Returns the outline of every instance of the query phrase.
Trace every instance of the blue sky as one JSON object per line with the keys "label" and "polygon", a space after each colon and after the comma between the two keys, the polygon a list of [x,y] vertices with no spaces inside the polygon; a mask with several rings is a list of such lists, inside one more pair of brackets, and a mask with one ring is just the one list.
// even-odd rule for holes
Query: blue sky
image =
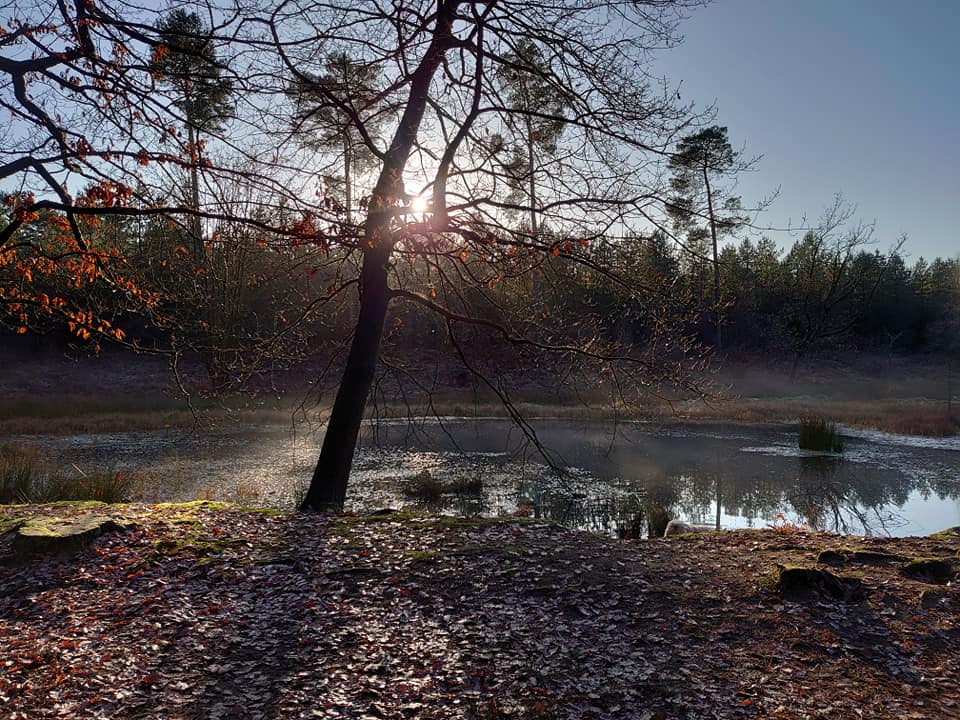
{"label": "blue sky", "polygon": [[[719,0],[695,10],[681,28],[685,43],[660,55],[655,70],[681,86],[682,99],[717,107],[716,124],[727,125],[733,146],[745,146],[746,155],[762,155],[756,171],[741,178],[739,190],[747,204],[780,188],[780,196],[759,222],[778,227],[814,222],[838,192],[857,207],[857,218],[876,223],[875,241],[879,250],[888,249],[903,232],[909,237],[903,251],[911,264],[920,257],[952,257],[960,254],[960,0],[919,0],[912,2],[881,0]],[[781,245],[793,243],[791,234],[770,232]]]}

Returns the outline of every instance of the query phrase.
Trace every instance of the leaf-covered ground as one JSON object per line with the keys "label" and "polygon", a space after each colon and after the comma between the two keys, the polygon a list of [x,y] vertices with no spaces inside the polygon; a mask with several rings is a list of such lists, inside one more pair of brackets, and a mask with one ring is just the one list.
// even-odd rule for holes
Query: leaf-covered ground
{"label": "leaf-covered ground", "polygon": [[[14,521],[39,513],[65,515],[91,511],[71,506],[0,509],[0,612],[0,717],[9,718],[611,718],[662,720],[677,718],[960,718],[960,593],[955,583],[937,585],[901,576],[900,563],[878,562],[863,550],[956,559],[960,538],[869,540],[815,534],[762,531],[708,534],[656,541],[615,541],[529,521],[467,522],[435,517],[273,515],[205,504],[185,506],[118,506],[96,509],[130,525],[129,531],[105,534],[80,553],[15,562],[11,552]],[[862,581],[866,599],[846,602],[816,595],[797,602],[782,596],[772,578],[778,564],[821,568]],[[834,566],[815,565],[820,550],[835,548]]]}

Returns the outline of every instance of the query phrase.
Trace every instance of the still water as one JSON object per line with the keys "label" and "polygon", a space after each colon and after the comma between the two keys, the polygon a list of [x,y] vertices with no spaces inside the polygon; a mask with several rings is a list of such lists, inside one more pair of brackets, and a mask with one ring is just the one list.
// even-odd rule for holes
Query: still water
{"label": "still water", "polygon": [[[960,437],[929,439],[847,430],[842,457],[798,450],[795,427],[667,426],[536,420],[530,424],[552,460],[550,465],[512,422],[493,418],[447,418],[379,423],[365,427],[354,465],[346,509],[359,510],[424,505],[448,513],[489,516],[521,512],[549,518],[574,527],[615,535],[638,527],[637,519],[653,504],[667,508],[677,518],[724,528],[761,527],[784,520],[813,528],[853,534],[922,535],[960,524]],[[174,430],[55,437],[18,435],[5,441],[37,447],[64,471],[115,468],[136,477],[136,499],[148,502],[205,498],[292,508],[311,474],[322,437],[320,431],[276,425],[256,426],[249,424],[192,433]],[[423,488],[433,489],[426,501]]]}

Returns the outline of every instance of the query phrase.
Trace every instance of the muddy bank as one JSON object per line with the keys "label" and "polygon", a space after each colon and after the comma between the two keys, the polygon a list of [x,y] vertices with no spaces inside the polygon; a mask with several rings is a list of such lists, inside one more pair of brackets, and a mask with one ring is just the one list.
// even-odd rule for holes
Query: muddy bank
{"label": "muddy bank", "polygon": [[[18,507],[0,509],[0,554],[0,635],[7,640],[0,700],[8,717],[239,718],[691,718],[955,718],[959,715],[960,601],[955,576],[904,569],[910,562],[935,560],[952,569],[960,544],[956,532],[931,538],[869,539],[775,530],[701,534],[656,541],[615,541],[538,522],[512,520],[468,521],[432,516],[309,516],[267,513],[201,503],[184,506]],[[39,514],[70,517],[79,513],[110,517],[118,525],[68,554],[38,554],[27,564],[15,560],[11,550],[17,522]],[[798,592],[779,578],[789,568],[811,569],[812,584]],[[829,576],[855,591],[833,592]]]}

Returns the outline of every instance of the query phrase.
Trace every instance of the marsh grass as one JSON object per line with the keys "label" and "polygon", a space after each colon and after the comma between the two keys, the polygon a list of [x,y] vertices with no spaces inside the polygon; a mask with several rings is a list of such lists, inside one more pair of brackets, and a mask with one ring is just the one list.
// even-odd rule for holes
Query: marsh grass
{"label": "marsh grass", "polygon": [[798,428],[798,444],[801,449],[838,453],[843,452],[843,440],[836,424],[817,417],[807,417],[800,420]]}
{"label": "marsh grass", "polygon": [[128,501],[131,495],[133,483],[130,477],[121,472],[109,472],[105,471],[92,473],[85,476],[49,476],[41,479],[30,492],[29,501],[33,503],[45,503],[66,500],[94,500],[106,503],[118,503]]}
{"label": "marsh grass", "polygon": [[86,501],[93,500],[108,503],[126,502],[130,498],[134,485],[133,478],[118,471],[99,471],[85,474],[63,475],[52,473],[45,466],[36,450],[14,446],[1,446],[0,451],[0,504],[27,503],[45,503],[69,500]]}
{"label": "marsh grass", "polygon": [[444,491],[460,495],[480,495],[483,490],[483,480],[478,476],[464,476],[451,481],[444,486]]}
{"label": "marsh grass", "polygon": [[15,446],[4,445],[0,447],[0,504],[8,504],[24,502],[29,498],[32,489],[38,478],[38,466],[39,456],[35,450],[22,448]]}
{"label": "marsh grass", "polygon": [[663,538],[667,526],[672,518],[671,514],[661,506],[655,504],[650,506],[647,513],[647,522],[648,538]]}
{"label": "marsh grass", "polygon": [[475,476],[466,476],[445,482],[438,478],[432,476],[429,471],[424,471],[409,479],[401,488],[404,494],[425,504],[436,504],[440,502],[443,495],[470,496],[480,496],[483,491],[483,483],[482,478]]}
{"label": "marsh grass", "polygon": [[441,480],[432,476],[428,471],[424,471],[411,478],[403,487],[403,493],[425,503],[435,503],[440,500],[445,490],[444,486]]}

